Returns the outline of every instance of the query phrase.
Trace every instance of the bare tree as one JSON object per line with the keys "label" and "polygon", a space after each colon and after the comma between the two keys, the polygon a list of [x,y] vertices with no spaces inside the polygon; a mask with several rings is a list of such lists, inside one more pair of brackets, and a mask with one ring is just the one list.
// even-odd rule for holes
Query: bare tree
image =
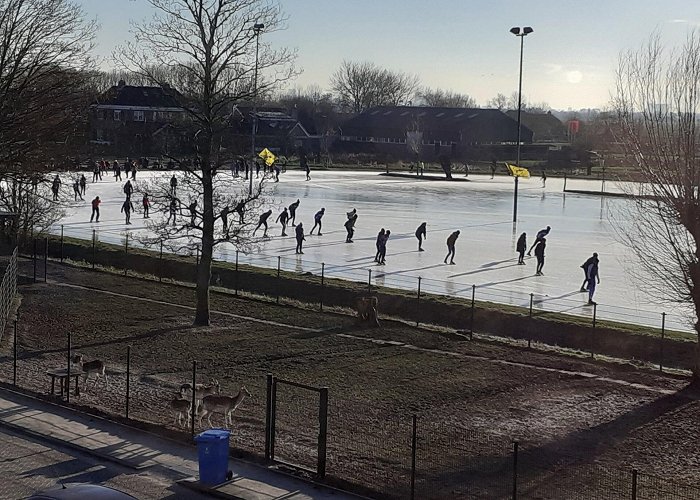
{"label": "bare tree", "polygon": [[[695,329],[700,333],[700,324],[697,319],[700,308],[700,178],[700,166],[698,162],[700,94],[700,38],[698,30],[689,34],[683,46],[670,50],[664,47],[657,33],[652,35],[647,43],[637,50],[631,50],[620,57],[617,73],[616,91],[613,102],[619,119],[619,139],[635,162],[646,182],[638,187],[630,216],[634,224],[616,224],[623,241],[633,250],[644,270],[640,284],[661,300],[692,305],[696,315]],[[697,352],[694,373],[696,380],[700,375],[700,352]]]}
{"label": "bare tree", "polygon": [[502,111],[506,110],[508,106],[508,97],[501,93],[498,93],[496,96],[487,101],[486,106],[492,108],[498,109]]}
{"label": "bare tree", "polygon": [[422,89],[417,93],[416,97],[428,106],[435,107],[473,108],[478,107],[475,99],[468,95],[455,92],[451,90],[444,90],[438,88],[434,89],[427,87]]}
{"label": "bare tree", "polygon": [[[233,175],[223,168],[241,151],[234,151],[228,141],[228,124],[237,102],[253,99],[256,86],[252,85],[257,67],[266,77],[259,81],[258,90],[265,91],[296,75],[292,64],[296,54],[286,49],[273,50],[267,42],[258,40],[255,25],[263,25],[265,33],[283,29],[285,18],[278,4],[271,0],[146,0],[156,11],[151,21],[133,27],[132,41],[115,53],[115,58],[123,69],[139,73],[155,84],[165,87],[162,74],[153,68],[167,68],[166,73],[182,75],[180,79],[181,106],[190,118],[191,130],[189,135],[196,161],[178,163],[184,172],[177,192],[170,193],[169,179],[161,178],[156,186],[148,186],[154,193],[154,207],[164,215],[150,223],[158,238],[168,239],[175,245],[198,246],[201,253],[197,272],[195,325],[210,324],[209,290],[213,252],[216,245],[225,241],[241,246],[251,242],[249,218],[242,223],[232,213],[227,231],[223,228],[222,212],[234,209],[233,201],[243,202],[244,213],[251,218],[263,192],[263,182],[256,183],[255,189],[247,192],[244,183],[235,184]],[[163,220],[174,201],[178,215],[185,214],[185,219],[178,218],[175,230]],[[256,50],[257,42],[261,42],[259,54]],[[214,225],[221,220],[220,229]]]}
{"label": "bare tree", "polygon": [[3,174],[0,189],[0,206],[5,210],[17,213],[19,236],[24,237],[33,229],[43,230],[62,216],[61,205],[46,195],[46,185],[41,182],[42,174],[57,165],[61,166],[84,122],[89,99],[84,77],[93,64],[89,56],[97,23],[86,21],[82,9],[68,0],[0,0],[0,170]]}
{"label": "bare tree", "polygon": [[417,76],[381,68],[370,62],[359,62],[343,61],[340,67],[331,77],[331,86],[341,106],[354,112],[360,112],[373,106],[388,105],[398,106],[407,103],[415,93],[419,85],[419,80]]}

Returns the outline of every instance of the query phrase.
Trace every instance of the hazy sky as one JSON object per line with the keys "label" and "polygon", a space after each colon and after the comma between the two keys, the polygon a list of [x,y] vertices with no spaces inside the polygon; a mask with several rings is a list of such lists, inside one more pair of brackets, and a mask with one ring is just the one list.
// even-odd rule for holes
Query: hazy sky
{"label": "hazy sky", "polygon": [[[396,0],[279,0],[288,17],[288,28],[282,32],[264,35],[270,43],[296,48],[298,52],[297,66],[304,71],[290,86],[299,88],[314,83],[327,90],[330,76],[343,60],[370,61],[387,68],[417,74],[424,85],[444,88],[471,95],[482,105],[499,92],[508,95],[517,90],[518,74],[519,40],[508,31],[512,26],[531,26],[535,32],[526,37],[524,47],[523,96],[532,103],[545,102],[557,109],[602,108],[607,104],[614,81],[614,73],[620,51],[640,46],[656,28],[668,45],[680,44],[690,30],[700,26],[700,0],[694,0]],[[102,26],[98,41],[98,55],[105,57],[104,66],[109,66],[112,49],[129,36],[129,21],[140,21],[153,14],[145,0],[77,0],[90,16],[98,19]]]}

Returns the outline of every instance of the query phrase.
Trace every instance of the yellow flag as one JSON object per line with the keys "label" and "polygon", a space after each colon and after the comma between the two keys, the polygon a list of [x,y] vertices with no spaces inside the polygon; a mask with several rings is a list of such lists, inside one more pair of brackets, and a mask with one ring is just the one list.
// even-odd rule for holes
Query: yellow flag
{"label": "yellow flag", "polygon": [[267,166],[272,166],[276,159],[276,157],[269,149],[265,148],[257,155],[264,160]]}
{"label": "yellow flag", "polygon": [[506,162],[506,166],[511,176],[529,178],[530,174],[528,169],[507,163]]}

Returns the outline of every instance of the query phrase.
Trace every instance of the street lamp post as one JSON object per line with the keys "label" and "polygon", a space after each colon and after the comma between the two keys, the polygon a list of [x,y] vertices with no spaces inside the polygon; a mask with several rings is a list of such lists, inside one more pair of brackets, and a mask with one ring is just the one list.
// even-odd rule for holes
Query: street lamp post
{"label": "street lamp post", "polygon": [[[510,29],[511,33],[520,38],[520,52],[519,75],[518,100],[517,121],[517,153],[516,166],[520,167],[521,137],[521,118],[522,96],[522,79],[523,57],[524,37],[533,32],[534,30],[530,27],[518,28],[520,27],[514,27]],[[517,214],[518,186],[519,178],[516,174],[514,177],[514,198],[513,219],[513,223],[517,223]]]}
{"label": "street lamp post", "polygon": [[265,26],[261,23],[255,23],[253,29],[256,39],[255,65],[254,74],[253,103],[253,120],[252,127],[251,150],[251,163],[248,170],[249,178],[249,197],[252,198],[253,186],[252,175],[256,157],[256,142],[257,120],[257,109],[258,75],[259,38],[261,32]]}

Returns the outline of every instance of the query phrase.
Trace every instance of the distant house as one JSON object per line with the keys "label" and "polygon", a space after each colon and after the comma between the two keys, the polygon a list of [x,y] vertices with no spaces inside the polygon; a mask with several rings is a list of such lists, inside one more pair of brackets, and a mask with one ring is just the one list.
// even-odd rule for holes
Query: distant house
{"label": "distant house", "polygon": [[287,155],[292,153],[302,146],[303,142],[311,137],[302,124],[295,118],[291,116],[282,108],[275,108],[265,107],[257,108],[254,114],[252,106],[240,105],[235,107],[230,119],[230,123],[233,135],[236,139],[238,146],[243,152],[248,153],[250,148],[254,116],[257,116],[256,147],[257,151],[267,148],[274,152]]}
{"label": "distant house", "polygon": [[[543,113],[536,113],[525,111],[521,111],[521,123],[533,132],[532,142],[537,143],[555,143],[568,142],[568,138],[566,126],[555,116],[551,112]],[[508,116],[517,121],[517,110],[505,112]]]}
{"label": "distant house", "polygon": [[185,119],[185,113],[178,103],[182,96],[175,90],[169,87],[129,86],[123,80],[104,93],[91,105],[90,118],[90,142],[93,146],[93,151],[105,154],[140,156],[180,153],[183,147],[184,139],[177,125]]}
{"label": "distant house", "polygon": [[[491,159],[493,148],[507,144],[516,145],[518,136],[517,122],[504,113],[496,109],[389,106],[382,106],[369,109],[342,124],[337,149],[344,152],[383,154],[396,158],[435,160],[442,155],[462,160]],[[521,126],[521,142],[532,143],[533,132],[525,126]]]}

